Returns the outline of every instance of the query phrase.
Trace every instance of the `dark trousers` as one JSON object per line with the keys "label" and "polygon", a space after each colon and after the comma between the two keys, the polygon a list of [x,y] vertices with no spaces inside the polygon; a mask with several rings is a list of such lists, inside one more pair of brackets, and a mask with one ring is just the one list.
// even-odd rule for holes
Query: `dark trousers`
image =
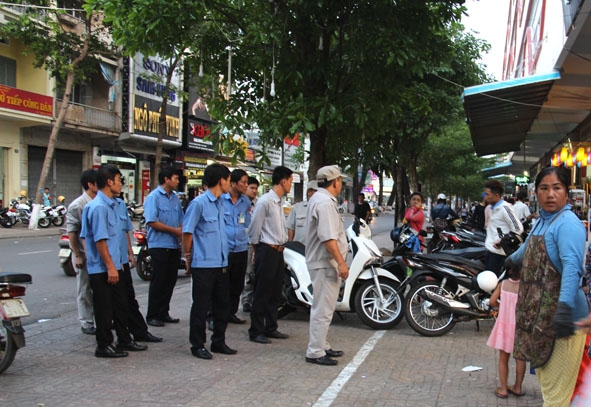
{"label": "dark trousers", "polygon": [[227,270],[229,275],[229,294],[230,292],[229,316],[235,315],[237,313],[240,302],[240,297],[244,288],[246,271],[248,258],[248,251],[243,251],[241,252],[229,253]]}
{"label": "dark trousers", "polygon": [[283,253],[278,251],[267,245],[261,244],[257,247],[255,254],[255,283],[253,299],[251,307],[251,325],[249,331],[251,337],[275,331],[278,327],[277,320],[277,310],[282,294],[282,289],[284,266]]}
{"label": "dark trousers", "polygon": [[501,255],[495,253],[487,252],[485,260],[485,269],[492,271],[498,276],[500,275],[506,256]]}
{"label": "dark trousers", "polygon": [[121,281],[126,285],[128,309],[128,325],[129,331],[134,337],[144,337],[148,331],[148,327],[143,316],[140,311],[140,308],[135,296],[135,292],[132,280],[131,272],[128,264],[123,264],[123,269],[121,275],[120,273]]}
{"label": "dark trousers", "polygon": [[89,279],[93,294],[93,308],[95,316],[96,330],[96,339],[98,348],[104,348],[112,345],[114,339],[111,329],[113,325],[118,338],[118,342],[123,343],[128,343],[132,341],[131,337],[128,330],[128,310],[126,286],[121,277],[123,272],[119,271],[119,283],[110,285],[107,281],[107,273],[89,274]]}
{"label": "dark trousers", "polygon": [[177,249],[149,248],[149,253],[151,257],[152,271],[152,278],[150,282],[147,314],[145,319],[151,319],[164,320],[169,314],[169,308],[170,302],[178,276],[178,268],[180,260],[180,251]]}
{"label": "dark trousers", "polygon": [[192,282],[192,303],[190,315],[190,331],[189,336],[190,342],[193,348],[200,348],[204,346],[206,342],[206,319],[208,311],[211,308],[214,320],[214,330],[211,339],[212,345],[221,346],[225,343],[225,334],[229,312],[229,277],[226,268],[191,268]]}

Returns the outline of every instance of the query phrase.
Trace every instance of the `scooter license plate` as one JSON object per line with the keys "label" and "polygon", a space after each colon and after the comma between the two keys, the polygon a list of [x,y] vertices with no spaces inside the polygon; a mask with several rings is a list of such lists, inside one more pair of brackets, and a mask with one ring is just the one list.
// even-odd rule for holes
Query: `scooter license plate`
{"label": "scooter license plate", "polygon": [[142,248],[139,246],[133,246],[132,249],[133,253],[135,256],[139,255],[140,252]]}
{"label": "scooter license plate", "polygon": [[70,256],[71,252],[71,249],[63,248],[59,250],[59,257],[66,257]]}
{"label": "scooter license plate", "polygon": [[0,308],[5,316],[9,318],[13,318],[29,316],[30,314],[25,304],[22,299],[8,299],[4,300],[0,300]]}

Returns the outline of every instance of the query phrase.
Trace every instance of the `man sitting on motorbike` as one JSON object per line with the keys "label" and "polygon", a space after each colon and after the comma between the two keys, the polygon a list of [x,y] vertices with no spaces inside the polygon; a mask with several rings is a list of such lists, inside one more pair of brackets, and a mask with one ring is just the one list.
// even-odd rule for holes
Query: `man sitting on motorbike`
{"label": "man sitting on motorbike", "polygon": [[447,198],[445,194],[441,193],[437,197],[437,203],[433,208],[431,212],[431,217],[433,226],[441,230],[447,229],[447,218],[451,215],[453,219],[458,219],[459,217],[455,211],[447,203]]}

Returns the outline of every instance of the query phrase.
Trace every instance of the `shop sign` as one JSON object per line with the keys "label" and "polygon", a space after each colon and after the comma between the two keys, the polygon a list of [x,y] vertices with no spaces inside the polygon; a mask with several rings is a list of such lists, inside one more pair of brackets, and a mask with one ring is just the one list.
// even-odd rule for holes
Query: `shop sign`
{"label": "shop sign", "polygon": [[529,183],[530,179],[528,176],[516,176],[515,179],[515,181],[517,185],[526,185]]}
{"label": "shop sign", "polygon": [[43,95],[14,88],[8,86],[0,85],[0,108],[5,108],[30,113],[51,117],[53,117],[53,97]]}
{"label": "shop sign", "polygon": [[[136,94],[157,101],[162,101],[162,95],[165,89],[166,79],[170,69],[167,61],[157,56],[147,57],[138,52],[134,59],[134,77],[135,85],[133,88]],[[180,70],[174,69],[171,79],[171,85],[177,89],[181,89],[181,77],[178,72]],[[180,106],[179,99],[175,91],[170,90],[168,94],[168,104],[176,107]]]}
{"label": "shop sign", "polygon": [[204,121],[188,118],[187,141],[187,147],[204,151],[213,152],[214,150],[213,142],[206,139],[210,135],[211,131],[211,125]]}
{"label": "shop sign", "polygon": [[[159,102],[136,96],[133,112],[133,133],[158,137],[159,129],[159,123],[161,115],[160,109],[161,105],[161,101]],[[178,141],[180,134],[180,128],[179,107],[167,106],[166,125],[166,129],[165,136],[170,140]]]}

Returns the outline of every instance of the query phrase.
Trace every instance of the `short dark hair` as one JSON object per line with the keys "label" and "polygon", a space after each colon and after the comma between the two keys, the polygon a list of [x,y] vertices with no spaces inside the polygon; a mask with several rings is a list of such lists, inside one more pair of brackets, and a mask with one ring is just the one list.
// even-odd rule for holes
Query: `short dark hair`
{"label": "short dark hair", "polygon": [[231,173],[230,182],[234,183],[238,183],[244,176],[248,176],[248,175],[245,170],[239,169],[234,169]]}
{"label": "short dark hair", "polygon": [[179,181],[182,174],[182,170],[175,168],[171,166],[166,166],[168,167],[164,167],[159,170],[158,179],[159,184],[161,185],[165,183],[165,178],[167,178],[172,179],[173,175],[178,175],[179,177]]}
{"label": "short dark hair", "polygon": [[503,185],[500,181],[496,180],[488,180],[484,185],[484,187],[490,189],[492,193],[495,193],[501,196],[503,195],[504,189]]}
{"label": "short dark hair", "polygon": [[258,187],[260,184],[257,178],[252,176],[249,176],[248,181],[248,185],[256,184]]}
{"label": "short dark hair", "polygon": [[527,193],[523,191],[519,191],[517,195],[517,200],[522,201],[524,201],[527,197]]}
{"label": "short dark hair", "polygon": [[203,183],[209,188],[213,188],[219,183],[222,178],[227,179],[230,175],[230,170],[224,165],[218,163],[214,163],[206,167],[204,171],[203,178]]}
{"label": "short dark hair", "polygon": [[419,196],[421,200],[421,202],[425,202],[423,194],[419,192],[414,192],[410,195],[409,200],[413,198],[413,196]]}
{"label": "short dark hair", "polygon": [[114,181],[116,175],[121,175],[120,170],[116,167],[112,165],[108,165],[104,164],[105,165],[101,165],[97,171],[96,183],[98,188],[101,189],[107,186],[108,180]]}
{"label": "short dark hair", "polygon": [[329,181],[318,181],[318,184],[319,188],[323,188],[326,189],[329,187],[339,179],[337,178],[334,179]]}
{"label": "short dark hair", "polygon": [[272,179],[272,184],[275,185],[279,185],[282,180],[286,180],[290,178],[292,176],[293,172],[292,170],[286,167],[282,166],[278,166],[273,170]]}
{"label": "short dark hair", "polygon": [[571,181],[571,172],[563,167],[544,167],[536,177],[535,184],[535,190],[537,191],[539,185],[544,177],[553,173],[554,173],[562,184],[563,184],[567,191]]}
{"label": "short dark hair", "polygon": [[92,184],[96,184],[97,175],[97,171],[94,169],[88,169],[84,171],[83,171],[81,175],[80,182],[84,190],[87,191],[89,188],[89,183]]}

